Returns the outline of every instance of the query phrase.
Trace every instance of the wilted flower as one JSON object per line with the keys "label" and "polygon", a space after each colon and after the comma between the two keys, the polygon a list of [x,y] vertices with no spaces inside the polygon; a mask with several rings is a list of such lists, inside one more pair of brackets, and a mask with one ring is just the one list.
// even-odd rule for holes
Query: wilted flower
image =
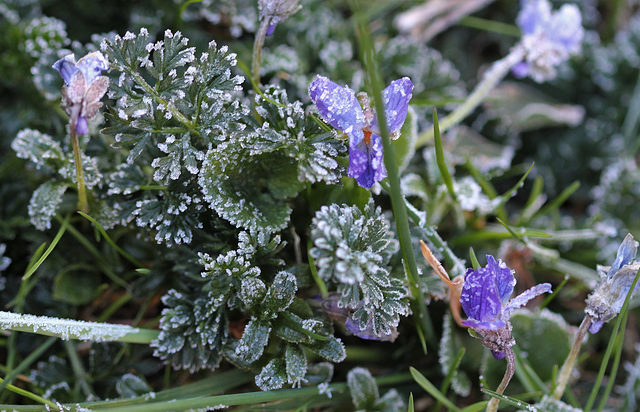
{"label": "wilted flower", "polygon": [[[349,137],[349,162],[348,175],[355,178],[362,187],[371,188],[375,182],[383,180],[387,175],[383,157],[383,149],[378,122],[369,104],[366,94],[359,94],[360,101],[349,87],[342,87],[323,76],[318,76],[309,87],[309,93],[311,100],[315,103],[322,118],[332,126],[346,133]],[[394,81],[383,91],[383,98],[388,129],[390,134],[397,135],[406,118],[409,102],[412,96],[413,84],[409,78],[405,77]]]}
{"label": "wilted flower", "polygon": [[576,54],[580,49],[580,44],[584,34],[584,30],[581,24],[581,16],[578,7],[573,4],[565,4],[558,11],[552,12],[549,0],[521,0],[522,8],[517,18],[517,22],[523,33],[522,44],[526,52],[525,61],[517,65],[513,69],[514,74],[519,77],[529,76],[537,82],[542,82],[554,78],[556,74],[556,67],[568,59],[572,54]]}
{"label": "wilted flower", "polygon": [[262,19],[266,18],[270,18],[269,25],[266,34],[268,36],[274,32],[276,25],[298,11],[301,7],[298,3],[299,0],[259,0],[258,5],[260,16]]}
{"label": "wilted flower", "polygon": [[[597,333],[605,323],[612,319],[619,314],[635,277],[640,267],[638,263],[632,264],[636,256],[639,243],[634,238],[630,233],[625,238],[618,249],[616,257],[613,263],[610,267],[599,267],[600,281],[592,293],[587,300],[587,305],[584,311],[593,319],[589,328],[590,333]],[[633,290],[632,295],[635,295],[640,289],[640,281]]]}
{"label": "wilted flower", "polygon": [[73,54],[69,54],[56,62],[53,66],[61,75],[65,83],[62,90],[62,106],[66,113],[70,116],[71,124],[75,126],[77,134],[82,135],[89,133],[87,120],[94,117],[102,105],[100,101],[108,89],[108,78],[101,75],[101,71],[108,70],[108,62],[100,52],[93,52],[81,58],[77,63]]}
{"label": "wilted flower", "polygon": [[487,265],[477,270],[470,269],[466,272],[460,300],[462,307],[468,318],[462,323],[478,333],[484,345],[491,350],[496,359],[504,358],[506,348],[515,345],[511,332],[512,327],[509,321],[512,311],[525,305],[528,301],[541,294],[551,292],[551,285],[547,283],[537,285],[508,301],[513,292],[516,281],[513,275],[514,271],[509,268],[500,260],[496,261],[493,256],[487,254]]}

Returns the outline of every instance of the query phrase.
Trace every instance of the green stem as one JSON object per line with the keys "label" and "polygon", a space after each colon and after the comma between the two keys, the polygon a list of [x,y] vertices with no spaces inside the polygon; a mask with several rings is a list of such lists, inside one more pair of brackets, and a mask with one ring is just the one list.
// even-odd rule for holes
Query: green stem
{"label": "green stem", "polygon": [[567,386],[568,380],[573,369],[579,352],[589,327],[592,322],[591,316],[587,314],[583,320],[574,339],[574,341],[569,354],[564,363],[558,375],[553,393],[553,397],[560,400]]}
{"label": "green stem", "polygon": [[258,85],[260,84],[260,68],[262,56],[262,51],[267,31],[272,19],[271,17],[265,16],[261,21],[258,31],[255,38],[253,49],[251,76],[253,84]]}
{"label": "green stem", "polygon": [[[496,391],[497,393],[502,395],[509,383],[514,374],[515,370],[515,355],[513,350],[511,347],[507,347],[505,351],[506,358],[507,364],[506,370],[502,380],[499,386]],[[499,399],[492,396],[492,399],[490,400],[486,410],[488,412],[493,412],[497,411],[499,403]]]}
{"label": "green stem", "polygon": [[84,368],[78,355],[77,350],[74,344],[70,341],[64,341],[64,345],[68,353],[72,368],[76,376],[76,380],[80,387],[84,393],[85,397],[89,398],[95,395],[89,383],[90,378],[87,374]]}
{"label": "green stem", "polygon": [[78,137],[76,129],[76,118],[72,113],[69,129],[74,155],[77,179],[78,199],[78,210],[85,213],[89,213],[89,208],[86,191],[82,162],[81,154]]}
{"label": "green stem", "polygon": [[56,339],[50,338],[40,345],[30,354],[15,368],[9,373],[5,377],[5,379],[0,382],[0,392],[2,392],[7,386],[11,384],[16,377],[26,369],[32,365],[35,360],[43,354],[52,344],[56,342]]}
{"label": "green stem", "polygon": [[[440,122],[439,129],[442,134],[463,120],[480,104],[485,100],[489,93],[508,73],[513,67],[524,59],[525,55],[525,50],[517,44],[507,56],[502,59],[495,62],[485,74],[482,80],[468,97],[462,105],[457,108]],[[417,147],[425,145],[434,138],[434,131],[430,128],[418,137]]]}
{"label": "green stem", "polygon": [[412,245],[408,217],[401,189],[398,167],[394,153],[395,149],[389,137],[384,104],[382,93],[383,85],[375,57],[374,48],[368,29],[362,18],[358,1],[354,0],[351,4],[356,16],[362,59],[366,71],[374,102],[374,106],[382,139],[384,154],[384,160],[387,171],[388,193],[391,199],[392,207],[397,230],[411,298],[411,308],[418,323],[429,340],[434,337],[427,309],[422,300],[417,280],[418,272],[417,265]]}

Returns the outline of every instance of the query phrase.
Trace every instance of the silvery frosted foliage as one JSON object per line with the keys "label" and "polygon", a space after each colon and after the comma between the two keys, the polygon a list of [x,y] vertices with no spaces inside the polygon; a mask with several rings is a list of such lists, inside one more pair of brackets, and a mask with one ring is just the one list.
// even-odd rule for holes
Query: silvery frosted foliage
{"label": "silvery frosted foliage", "polygon": [[264,232],[272,233],[282,229],[287,225],[292,210],[289,203],[307,184],[322,181],[332,184],[338,182],[341,169],[335,158],[345,151],[341,143],[333,139],[331,133],[325,132],[310,118],[306,117],[299,102],[289,103],[283,90],[272,88],[263,92],[270,101],[256,95],[256,111],[261,119],[261,123],[250,121],[252,128],[234,134],[232,138],[212,149],[207,153],[198,181],[204,195],[204,199],[219,216],[234,225],[252,233]]}
{"label": "silvery frosted foliage", "polygon": [[156,156],[151,165],[156,169],[154,179],[160,181],[177,180],[185,171],[193,175],[197,174],[206,150],[226,138],[228,132],[244,128],[237,120],[248,112],[234,97],[244,79],[240,76],[234,76],[230,70],[236,65],[236,55],[228,52],[226,45],[218,48],[215,42],[210,42],[207,51],[196,57],[194,47],[188,47],[188,40],[179,32],[165,31],[163,39],[155,42],[149,40],[149,33],[143,28],[138,35],[128,32],[124,37],[116,36],[113,41],[105,40],[101,46],[113,69],[121,72],[117,82],[110,87],[109,97],[116,100],[116,105],[110,118],[113,124],[102,132],[114,136],[120,146],[133,146],[127,160],[132,163],[146,149]]}
{"label": "silvery frosted foliage", "polygon": [[163,298],[163,303],[166,307],[162,312],[159,337],[150,344],[155,348],[154,355],[164,360],[177,369],[187,369],[193,372],[205,368],[213,369],[217,368],[222,358],[221,349],[228,339],[228,330],[226,312],[219,306],[217,301],[211,296],[211,292],[203,292],[196,296],[171,290]]}
{"label": "silvery frosted foliage", "polygon": [[462,322],[465,326],[472,328],[479,336],[484,346],[490,349],[497,360],[505,357],[505,350],[515,344],[511,333],[512,329],[510,319],[512,311],[525,305],[530,300],[541,294],[551,292],[551,285],[547,283],[537,285],[510,300],[516,281],[512,270],[505,265],[501,260],[496,261],[493,256],[487,255],[487,265],[477,270],[469,269],[465,275],[460,301],[463,309],[468,319]]}
{"label": "silvery frosted foliage", "polygon": [[[191,243],[194,230],[204,227],[202,213],[207,211],[196,181],[207,150],[225,140],[230,132],[244,129],[244,123],[239,120],[249,112],[237,96],[244,78],[231,74],[236,62],[235,54],[229,53],[227,46],[217,47],[216,42],[210,42],[207,51],[197,56],[193,47],[188,47],[188,40],[178,32],[165,31],[162,41],[150,41],[148,31],[143,28],[138,35],[129,32],[123,36],[104,41],[101,46],[114,71],[120,72],[117,82],[111,82],[109,96],[117,101],[108,115],[109,126],[102,132],[115,138],[117,145],[131,148],[127,160],[129,167],[121,166],[109,177],[112,183],[109,193],[114,206],[120,213],[120,222],[125,223],[134,219],[138,226],[155,230],[155,240],[169,244]],[[148,186],[152,179],[166,186],[166,190],[142,190],[142,186]],[[150,176],[148,166],[154,169]]]}
{"label": "silvery frosted foliage", "polygon": [[556,67],[567,60],[571,56],[579,52],[584,32],[580,10],[576,5],[566,4],[556,11],[551,12],[551,5],[548,0],[521,0],[522,8],[517,18],[517,22],[523,33],[521,44],[526,53],[525,61],[513,68],[514,74],[520,77],[528,76],[538,82],[542,82],[555,78],[556,74]]}
{"label": "silvery frosted foliage", "polygon": [[62,90],[62,101],[61,106],[70,117],[70,124],[80,136],[89,133],[88,121],[95,117],[102,106],[101,100],[106,92],[109,82],[109,78],[100,74],[109,69],[108,63],[101,52],[91,52],[76,62],[73,54],[67,55],[56,62],[53,66],[61,75],[65,84]]}
{"label": "silvery frosted foliage", "polygon": [[[269,275],[265,274],[281,267],[284,263],[276,257],[284,245],[278,236],[252,235],[242,231],[238,237],[238,248],[216,256],[205,253],[199,254],[203,270],[195,285],[185,292],[171,291],[162,299],[166,306],[161,321],[161,333],[153,345],[156,349],[155,354],[176,368],[185,368],[193,371],[205,368],[215,369],[223,358],[237,366],[256,372],[256,384],[264,390],[277,389],[285,385],[300,385],[307,372],[308,362],[304,350],[309,350],[332,362],[341,362],[346,355],[344,347],[340,341],[331,335],[331,330],[325,319],[316,317],[304,301],[296,297],[297,281],[294,275],[285,270]],[[229,331],[240,329],[239,335],[230,336]],[[264,351],[269,343],[271,351]]]}
{"label": "silvery frosted foliage", "polygon": [[258,11],[256,5],[256,0],[205,0],[194,4],[184,10],[183,17],[185,21],[190,21],[194,24],[198,23],[203,19],[214,25],[224,27],[228,27],[231,36],[238,38],[247,32],[251,33],[257,31],[258,15]]}
{"label": "silvery frosted foliage", "polygon": [[[627,235],[619,247],[614,261],[610,267],[599,267],[598,270],[600,276],[600,280],[593,292],[587,299],[587,305],[584,311],[593,319],[589,328],[590,333],[597,333],[605,323],[609,321],[619,314],[636,275],[640,268],[640,264],[633,263],[636,257],[639,243],[634,238],[631,234]],[[632,292],[632,296],[636,294],[640,289],[640,281]]]}
{"label": "silvery frosted foliage", "polygon": [[391,335],[399,322],[399,318],[408,314],[407,292],[401,280],[391,276],[386,266],[390,258],[398,250],[398,244],[389,228],[389,223],[372,201],[362,211],[354,206],[339,205],[323,206],[313,218],[311,234],[314,246],[309,252],[315,261],[319,276],[326,282],[335,286],[340,296],[339,305],[354,310],[350,318],[358,323],[360,331],[371,330],[374,336]]}
{"label": "silvery frosted foliage", "polygon": [[2,276],[2,272],[8,268],[11,263],[11,258],[4,256],[6,249],[6,244],[2,243],[0,243],[0,291],[5,289],[6,284],[6,280],[7,279]]}
{"label": "silvery frosted foliage", "polygon": [[347,382],[353,405],[357,411],[379,411],[383,412],[392,411],[402,411],[406,410],[406,406],[400,394],[394,389],[389,390],[384,396],[380,397],[378,388],[374,378],[369,370],[361,367],[356,367],[349,371],[347,375]]}

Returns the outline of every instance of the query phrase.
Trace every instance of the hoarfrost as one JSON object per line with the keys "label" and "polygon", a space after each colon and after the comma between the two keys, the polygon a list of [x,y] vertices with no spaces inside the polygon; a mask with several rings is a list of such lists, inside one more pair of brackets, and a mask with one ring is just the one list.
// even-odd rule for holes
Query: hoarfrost
{"label": "hoarfrost", "polygon": [[126,325],[120,325],[82,321],[24,314],[18,314],[10,312],[0,311],[0,328],[6,330],[12,330],[27,331],[52,336],[57,336],[65,340],[74,339],[89,341],[100,342],[115,341],[127,335],[139,333],[139,329]]}

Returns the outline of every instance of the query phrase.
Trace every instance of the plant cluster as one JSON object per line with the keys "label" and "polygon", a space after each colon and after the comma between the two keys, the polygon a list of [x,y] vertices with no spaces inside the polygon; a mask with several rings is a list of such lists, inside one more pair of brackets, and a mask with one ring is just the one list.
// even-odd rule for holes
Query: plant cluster
{"label": "plant cluster", "polygon": [[640,127],[639,12],[637,2],[551,1],[543,0],[422,2],[309,0],[142,1],[126,5],[9,0],[0,4],[0,233],[1,361],[0,407],[30,410],[92,410],[96,409],[205,410],[263,405],[279,410],[489,410],[505,407],[545,410],[633,410],[640,395],[640,355],[632,343],[638,299],[637,222],[634,205],[640,200],[637,153]]}

